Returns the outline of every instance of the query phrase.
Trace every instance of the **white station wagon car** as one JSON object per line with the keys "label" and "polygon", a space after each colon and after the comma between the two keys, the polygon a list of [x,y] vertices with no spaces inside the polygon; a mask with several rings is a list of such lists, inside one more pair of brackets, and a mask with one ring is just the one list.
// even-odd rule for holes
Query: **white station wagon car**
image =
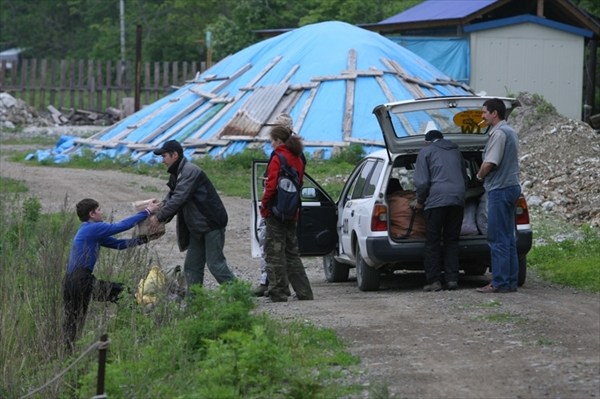
{"label": "white station wagon car", "polygon": [[[373,110],[381,128],[386,147],[363,158],[349,176],[337,201],[333,200],[307,172],[302,193],[302,206],[298,229],[301,256],[322,256],[326,280],[330,282],[348,281],[350,268],[356,268],[357,287],[364,292],[379,289],[381,275],[400,270],[423,271],[424,233],[423,215],[409,208],[408,204],[414,196],[413,172],[418,152],[425,145],[424,134],[431,129],[441,130],[445,137],[458,145],[464,157],[467,174],[473,180],[482,162],[482,151],[488,139],[488,127],[480,124],[482,103],[490,97],[466,96],[427,98],[384,104]],[[486,196],[482,187],[474,183],[468,191],[460,243],[460,268],[466,275],[483,275],[490,266],[490,254],[487,239],[487,221]],[[518,201],[515,227],[519,260],[519,286],[525,282],[527,265],[526,256],[532,245],[532,234],[526,201],[523,196]],[[262,181],[267,161],[253,161],[253,217],[251,222],[253,256],[260,256],[257,228],[260,223],[258,209],[262,192]],[[507,116],[518,103],[514,98],[501,98],[507,107]],[[310,161],[306,169],[310,172]]]}

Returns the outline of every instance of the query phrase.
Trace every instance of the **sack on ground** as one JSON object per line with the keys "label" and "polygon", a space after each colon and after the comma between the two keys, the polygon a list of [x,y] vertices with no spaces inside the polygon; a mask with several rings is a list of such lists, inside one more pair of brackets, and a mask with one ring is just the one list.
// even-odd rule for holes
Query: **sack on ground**
{"label": "sack on ground", "polygon": [[173,268],[163,270],[159,265],[153,265],[150,269],[146,277],[140,280],[135,295],[136,302],[141,305],[154,305],[161,296],[171,300],[179,300],[184,297],[187,289],[187,285],[180,266],[178,265]]}
{"label": "sack on ground", "polygon": [[[164,223],[160,223],[157,229],[151,232],[149,228],[149,217],[143,221],[139,223],[134,227],[133,232],[133,238],[146,237],[149,241],[157,239],[163,236],[166,232],[166,228]],[[145,209],[148,205],[157,199],[149,199],[147,200],[137,201],[132,203],[133,208],[135,212],[139,212]]]}
{"label": "sack on ground", "polygon": [[[390,235],[396,239],[400,238],[421,239],[425,238],[425,219],[421,210],[414,211],[409,205],[412,200],[416,199],[416,193],[413,191],[396,191],[388,196],[387,200],[390,208]],[[411,218],[412,219],[412,226],[411,227]]]}
{"label": "sack on ground", "polygon": [[298,172],[288,164],[284,156],[278,153],[280,160],[280,167],[277,185],[277,193],[272,206],[271,210],[275,216],[283,220],[290,220],[295,218],[299,209],[301,204],[300,193],[300,181]]}
{"label": "sack on ground", "polygon": [[135,298],[138,304],[145,305],[154,304],[157,300],[158,295],[163,291],[166,283],[166,276],[159,266],[154,265],[151,268],[146,277],[140,280],[135,294]]}

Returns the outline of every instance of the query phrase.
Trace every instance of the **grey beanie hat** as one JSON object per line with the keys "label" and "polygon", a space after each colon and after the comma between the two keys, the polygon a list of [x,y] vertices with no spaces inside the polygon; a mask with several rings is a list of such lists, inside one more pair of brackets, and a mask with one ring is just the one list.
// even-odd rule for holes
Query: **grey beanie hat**
{"label": "grey beanie hat", "polygon": [[293,131],[293,121],[290,115],[286,113],[280,113],[275,119],[272,125],[280,125],[288,128]]}

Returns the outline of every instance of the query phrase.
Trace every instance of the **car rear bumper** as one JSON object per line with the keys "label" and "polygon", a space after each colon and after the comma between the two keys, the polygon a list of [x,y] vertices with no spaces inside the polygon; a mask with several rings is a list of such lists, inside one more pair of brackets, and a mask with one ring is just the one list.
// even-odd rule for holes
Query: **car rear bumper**
{"label": "car rear bumper", "polygon": [[[366,243],[366,251],[363,255],[368,254],[367,262],[377,268],[383,264],[398,263],[406,264],[415,263],[422,264],[424,251],[424,241],[407,240],[402,242],[392,242],[386,237],[377,237],[367,238]],[[460,256],[461,261],[467,261],[471,262],[488,259],[489,264],[489,245],[485,236],[473,236],[459,240]],[[532,230],[522,230],[517,232],[517,250],[520,257],[526,255],[532,247]]]}

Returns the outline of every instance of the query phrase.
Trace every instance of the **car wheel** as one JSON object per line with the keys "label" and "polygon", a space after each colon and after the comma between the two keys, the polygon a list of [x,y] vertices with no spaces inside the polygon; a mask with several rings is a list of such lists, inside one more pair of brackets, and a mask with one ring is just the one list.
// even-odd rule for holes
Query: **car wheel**
{"label": "car wheel", "polygon": [[361,255],[359,247],[357,243],[356,252],[356,275],[358,287],[361,291],[377,291],[379,287],[380,274],[378,270],[374,269],[365,262]]}
{"label": "car wheel", "polygon": [[327,282],[344,282],[348,281],[349,273],[349,266],[345,264],[339,262],[335,260],[333,252],[323,257],[323,264],[325,276]]}
{"label": "car wheel", "polygon": [[524,255],[523,257],[519,257],[518,261],[519,265],[519,269],[518,284],[519,287],[524,285],[526,279],[527,269],[527,259]]}

